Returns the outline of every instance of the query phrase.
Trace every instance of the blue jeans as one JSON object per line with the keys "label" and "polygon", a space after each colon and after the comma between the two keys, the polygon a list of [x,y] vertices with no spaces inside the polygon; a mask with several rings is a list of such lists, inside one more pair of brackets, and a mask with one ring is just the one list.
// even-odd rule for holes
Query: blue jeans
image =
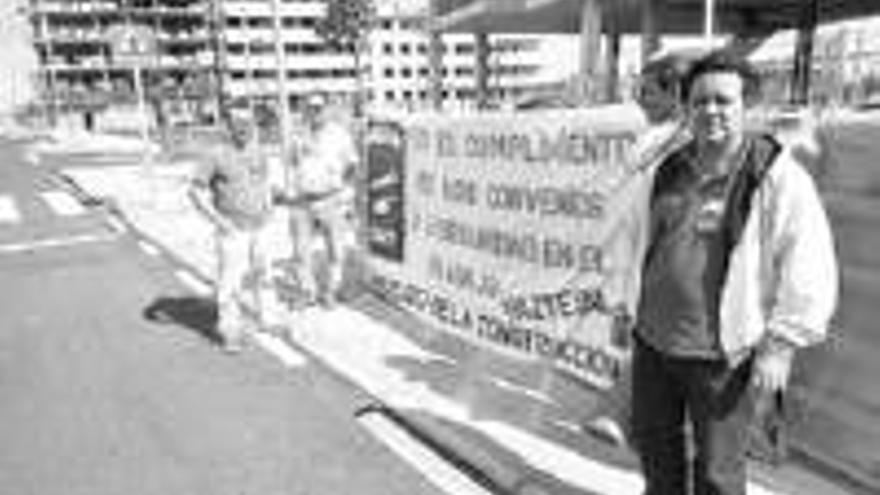
{"label": "blue jeans", "polygon": [[646,481],[646,495],[746,495],[746,438],[753,411],[750,383],[753,360],[749,359],[732,369],[725,360],[691,359],[666,355],[637,338],[633,359],[632,394],[632,435]]}

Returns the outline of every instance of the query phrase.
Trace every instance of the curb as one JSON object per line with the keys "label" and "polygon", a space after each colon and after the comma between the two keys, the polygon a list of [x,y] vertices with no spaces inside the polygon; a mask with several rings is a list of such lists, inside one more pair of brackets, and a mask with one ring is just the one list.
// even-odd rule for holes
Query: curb
{"label": "curb", "polygon": [[439,436],[428,432],[429,428],[423,427],[408,419],[395,409],[385,405],[381,401],[376,404],[364,407],[355,413],[356,418],[368,414],[380,414],[386,417],[396,424],[409,435],[436,453],[455,468],[480,486],[493,494],[502,495],[516,495],[520,491],[509,489],[495,477],[488,474],[487,470],[479,466],[474,462],[463,455],[448,443],[439,440]]}
{"label": "curb", "polygon": [[867,495],[876,493],[877,488],[874,482],[866,476],[858,473],[825,455],[795,441],[789,448],[792,461],[821,476],[839,486],[848,490],[852,490],[854,494],[860,494]]}
{"label": "curb", "polygon": [[57,170],[51,170],[50,175],[66,187],[81,204],[92,207],[106,206],[112,202],[108,200],[91,194],[79,185],[76,181],[66,174]]}
{"label": "curb", "polygon": [[168,248],[162,243],[158,242],[140,228],[126,216],[124,212],[113,199],[93,195],[77,183],[74,179],[60,171],[52,171],[53,176],[60,180],[76,199],[85,206],[102,209],[111,217],[117,220],[131,233],[140,240],[147,243],[159,251],[162,257],[181,267],[201,282],[213,287],[214,280],[191,263],[185,260]]}

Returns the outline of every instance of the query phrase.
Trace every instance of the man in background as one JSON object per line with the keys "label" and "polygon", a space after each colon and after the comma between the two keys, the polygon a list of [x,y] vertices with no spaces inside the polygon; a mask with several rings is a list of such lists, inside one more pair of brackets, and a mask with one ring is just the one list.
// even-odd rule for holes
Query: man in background
{"label": "man in background", "polygon": [[[358,155],[353,138],[344,126],[330,119],[327,112],[327,99],[325,95],[317,93],[308,96],[304,101],[303,112],[304,128],[292,145],[291,159],[296,185],[292,200],[291,219],[300,283],[310,299],[329,307],[337,301],[343,280],[343,267],[348,240],[352,233],[351,220],[354,195],[354,178]],[[314,247],[316,241],[321,243],[327,254],[326,280],[320,284],[315,262]]]}
{"label": "man in background", "polygon": [[[241,350],[244,336],[256,325],[265,331],[275,315],[277,297],[268,278],[270,274],[266,229],[272,216],[275,188],[272,184],[267,162],[261,154],[255,152],[255,130],[251,119],[225,112],[222,117],[225,141],[213,149],[200,162],[191,182],[189,196],[195,207],[214,227],[217,259],[216,294],[218,313],[217,331],[227,352],[236,353]],[[257,312],[256,319],[247,318],[247,307],[252,301]]]}
{"label": "man in background", "polygon": [[[689,133],[682,114],[681,89],[682,81],[690,65],[703,51],[666,51],[657,53],[648,60],[642,70],[635,98],[647,121],[649,127],[637,138],[635,154],[636,174],[650,174],[666,156],[687,141]],[[613,445],[622,446],[628,444],[630,417],[630,400],[631,394],[629,366],[624,366],[624,373],[601,399],[602,403],[584,426],[587,432]]]}

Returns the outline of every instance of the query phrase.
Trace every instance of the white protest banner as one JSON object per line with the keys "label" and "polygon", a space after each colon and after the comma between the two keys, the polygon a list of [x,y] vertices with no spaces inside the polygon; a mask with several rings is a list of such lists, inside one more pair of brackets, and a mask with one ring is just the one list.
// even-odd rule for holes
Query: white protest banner
{"label": "white protest banner", "polygon": [[518,357],[548,359],[601,387],[608,386],[620,371],[620,360],[627,352],[620,331],[630,324],[634,294],[632,226],[624,221],[627,186],[634,174],[632,154],[636,137],[644,125],[641,115],[631,107],[613,106],[589,109],[448,116],[440,114],[411,115],[372,126],[368,136],[367,247],[371,257],[371,284],[386,298],[449,331]]}

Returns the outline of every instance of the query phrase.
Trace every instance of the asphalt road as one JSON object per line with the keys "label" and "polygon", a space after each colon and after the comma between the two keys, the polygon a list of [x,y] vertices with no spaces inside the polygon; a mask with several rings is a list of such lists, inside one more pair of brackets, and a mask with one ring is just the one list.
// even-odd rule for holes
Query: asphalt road
{"label": "asphalt road", "polygon": [[77,209],[44,168],[26,163],[20,147],[0,141],[0,493],[24,495],[158,495],[391,494],[412,495],[441,493],[421,472],[394,453],[356,418],[356,412],[371,400],[306,356],[284,364],[253,344],[238,357],[221,354],[210,340],[211,306],[180,283],[168,261],[142,252],[132,235],[109,228],[101,211]]}

